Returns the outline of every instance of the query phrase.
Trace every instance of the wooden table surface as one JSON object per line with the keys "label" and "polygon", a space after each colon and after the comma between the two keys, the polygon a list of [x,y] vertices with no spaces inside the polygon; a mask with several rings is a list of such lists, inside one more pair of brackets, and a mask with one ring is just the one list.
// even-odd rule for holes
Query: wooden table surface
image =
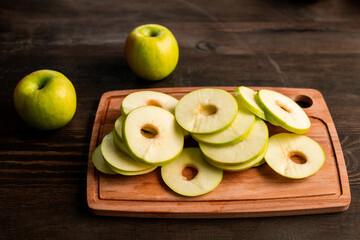
{"label": "wooden table surface", "polygon": [[[37,1],[13,0],[0,2],[0,110],[1,114],[0,129],[0,239],[250,239],[359,239],[360,235],[360,106],[360,2],[355,0],[226,0],[222,1],[186,0],[169,1],[161,0],[147,1],[143,0],[121,1],[112,0],[96,1],[81,0],[73,1],[56,0],[50,1],[43,0]],[[114,90],[168,87],[221,86],[260,86],[303,88],[314,88],[322,93],[327,103],[338,133],[345,159],[349,177],[352,199],[349,209],[341,213],[299,216],[259,218],[211,219],[150,219],[95,216],[88,211],[86,200],[86,179],[88,154],[92,128],[99,99],[104,92]],[[65,127],[56,131],[44,132],[30,128],[20,119],[13,106],[12,96],[16,83],[30,72],[44,68],[60,71],[72,81],[76,89],[78,98],[78,108],[73,120]],[[173,32],[179,43],[180,57],[177,68],[168,78],[157,82],[147,82],[136,77],[125,63],[123,48],[127,34],[135,27],[145,23],[158,23],[166,26]]]}

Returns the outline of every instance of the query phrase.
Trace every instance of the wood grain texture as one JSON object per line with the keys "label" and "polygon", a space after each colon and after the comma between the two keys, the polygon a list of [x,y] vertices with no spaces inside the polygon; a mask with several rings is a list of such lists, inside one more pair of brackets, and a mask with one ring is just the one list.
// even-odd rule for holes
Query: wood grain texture
{"label": "wood grain texture", "polygon": [[[89,208],[95,213],[102,215],[147,217],[210,218],[239,217],[250,217],[321,213],[343,211],[347,209],[350,203],[350,194],[347,173],[341,148],[332,119],[325,102],[320,92],[310,89],[278,88],[266,88],[280,92],[297,101],[305,101],[311,106],[304,109],[311,119],[312,127],[306,135],[317,141],[324,149],[326,156],[326,162],[319,172],[308,178],[300,180],[292,180],[279,176],[266,164],[260,167],[234,173],[226,172],[220,185],[210,193],[196,197],[184,197],[172,192],[162,181],[159,170],[144,175],[132,177],[102,174],[95,169],[91,161],[91,155],[96,146],[100,144],[103,137],[113,129],[116,119],[121,115],[120,108],[122,100],[130,93],[137,90],[110,91],[104,94],[101,98],[95,119],[89,153],[87,187],[87,195]],[[191,88],[175,88],[149,89],[170,94],[179,100],[184,94],[199,88]],[[281,128],[269,124],[270,136],[276,133],[286,131]],[[234,95],[233,91],[234,87],[220,87]]]}
{"label": "wood grain texture", "polygon": [[[113,239],[117,237],[124,239],[351,239],[358,239],[360,216],[360,107],[360,63],[360,3],[356,0],[192,0],[137,0],[127,1],[109,0],[97,1],[79,0],[75,1],[61,0],[14,0],[0,2],[0,154],[0,239]],[[118,218],[97,216],[87,211],[86,184],[89,147],[94,120],[100,97],[104,92],[116,90],[205,86],[240,86],[310,88],[319,90],[325,99],[336,127],[343,152],[348,173],[352,199],[349,209],[343,213],[263,218],[195,219]],[[73,120],[64,128],[50,132],[40,132],[26,126],[13,109],[12,92],[17,82],[32,71],[44,68],[58,70],[67,76],[73,83],[77,91],[78,107]],[[146,82],[136,77],[128,67],[123,55],[123,49],[126,36],[134,27],[149,22],[162,24],[170,28],[177,38],[180,49],[180,58],[177,68],[168,78],[157,82]]]}

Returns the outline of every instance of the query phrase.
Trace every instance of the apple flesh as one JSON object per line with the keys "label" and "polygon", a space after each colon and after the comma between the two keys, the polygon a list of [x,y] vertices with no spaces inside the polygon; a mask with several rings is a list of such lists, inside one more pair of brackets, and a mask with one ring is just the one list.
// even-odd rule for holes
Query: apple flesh
{"label": "apple flesh", "polygon": [[163,79],[173,72],[178,62],[179,54],[179,48],[176,39],[169,29],[163,26],[155,24],[147,24],[136,27],[128,36],[125,43],[125,50],[124,48],[125,57],[129,66],[136,75],[147,80],[154,81]]}
{"label": "apple flesh", "polygon": [[[269,138],[269,143],[268,150],[265,156],[265,160],[270,167],[276,172],[285,177],[296,179],[300,179],[308,177],[316,173],[323,165],[325,161],[325,153],[321,146],[314,140],[304,135],[300,135],[291,133],[280,133],[274,135]],[[292,160],[295,156],[303,161],[299,163]]]}
{"label": "apple flesh", "polygon": [[268,145],[266,145],[258,157],[256,157],[252,160],[241,163],[234,165],[227,165],[216,162],[211,161],[211,159],[206,159],[210,164],[226,171],[234,172],[239,171],[243,171],[248,169],[252,167],[256,167],[264,163],[265,162],[264,157],[267,151]]}
{"label": "apple flesh", "polygon": [[176,158],[182,151],[184,143],[184,135],[182,129],[177,123],[173,114],[162,108],[154,106],[142,106],[131,111],[127,116],[124,123],[122,135],[125,143],[132,156],[138,160],[146,164],[159,166],[167,163]]}
{"label": "apple flesh", "polygon": [[250,112],[245,108],[239,105],[238,111],[234,120],[229,127],[222,131],[218,133],[212,134],[190,134],[196,141],[204,143],[218,146],[222,146],[231,145],[236,143],[246,138],[252,131],[255,124],[255,115]]}
{"label": "apple flesh", "polygon": [[[217,187],[220,183],[222,179],[223,175],[223,170],[216,168],[209,164],[202,158],[200,150],[197,148],[184,148],[180,156],[172,162],[161,167],[161,174],[162,178],[167,186],[175,192],[181,195],[188,196],[197,196],[205,194],[211,191]],[[184,171],[188,168],[193,169],[194,173],[190,176],[184,176]]]}
{"label": "apple flesh", "polygon": [[144,170],[136,171],[125,171],[118,169],[115,168],[111,166],[109,167],[115,172],[122,175],[127,176],[132,176],[141,175],[154,171],[157,167],[158,166],[154,166],[150,168]]}
{"label": "apple flesh", "polygon": [[[265,163],[267,162],[265,161],[264,157],[261,161],[254,165],[252,166],[254,167],[258,167],[264,164]],[[266,154],[266,153],[265,152],[265,154]]]}
{"label": "apple flesh", "polygon": [[99,146],[97,147],[96,147],[92,154],[92,161],[96,169],[101,172],[107,174],[117,174],[117,172],[113,171],[109,165],[108,165],[103,156],[101,151],[101,147]]}
{"label": "apple flesh", "polygon": [[169,111],[174,114],[175,110],[175,107],[178,102],[179,101],[175,98],[167,94],[159,92],[153,91],[138,91],[130,94],[126,96],[123,100],[121,105],[121,109],[120,109],[123,115],[127,115],[130,111],[138,107],[142,106],[151,105],[160,107],[165,109]]}
{"label": "apple flesh", "polygon": [[250,88],[243,86],[241,86],[234,89],[235,94],[239,104],[243,106],[258,117],[269,122],[273,125],[278,126],[279,124],[268,115],[262,109],[257,102],[256,95],[257,95],[257,91],[255,91]]}
{"label": "apple flesh", "polygon": [[122,141],[123,141],[122,132],[123,124],[125,120],[125,116],[123,115],[119,116],[115,122],[114,127],[114,131],[117,137]]}
{"label": "apple flesh", "polygon": [[256,93],[258,93],[250,88],[243,86],[241,86],[234,89],[234,92],[238,101],[240,105],[242,105],[258,117],[264,120],[266,120],[265,114],[264,112],[257,103],[255,99]]}
{"label": "apple flesh", "polygon": [[238,105],[234,97],[226,91],[220,89],[208,88],[204,88],[198,90],[192,91],[181,98],[175,108],[175,117],[180,126],[190,133],[201,134],[211,134],[219,132],[227,128],[235,118],[238,111]]}
{"label": "apple flesh", "polygon": [[73,117],[75,113],[77,104],[75,88],[69,79],[59,72],[50,70],[38,70],[24,77],[17,85],[14,91],[13,99],[16,110],[25,122],[27,122],[32,127],[43,130],[54,130],[65,126]]}
{"label": "apple flesh", "polygon": [[306,133],[309,129],[311,125],[310,121],[308,117],[301,107],[295,102],[283,94],[270,90],[263,89],[257,92],[256,98],[260,106],[269,117],[283,128],[287,130],[298,134],[302,134]]}
{"label": "apple flesh", "polygon": [[238,165],[238,164],[253,160],[259,156],[263,152],[266,145],[268,141],[268,129],[266,125],[262,119],[256,118],[254,128],[251,132],[246,138],[239,142],[232,145],[220,147],[202,143],[199,143],[199,147],[208,160],[209,159],[214,162],[224,165]]}
{"label": "apple flesh", "polygon": [[142,171],[147,170],[153,168],[153,166],[147,165],[146,165],[135,160],[118,149],[119,148],[115,145],[113,136],[113,132],[111,132],[104,137],[101,144],[101,151],[103,155],[106,162],[111,166],[112,170],[116,169],[121,171],[132,172]]}
{"label": "apple flesh", "polygon": [[130,152],[127,148],[125,144],[122,139],[121,140],[117,133],[115,132],[117,131],[113,130],[113,137],[115,145],[125,154],[131,157],[131,153]]}

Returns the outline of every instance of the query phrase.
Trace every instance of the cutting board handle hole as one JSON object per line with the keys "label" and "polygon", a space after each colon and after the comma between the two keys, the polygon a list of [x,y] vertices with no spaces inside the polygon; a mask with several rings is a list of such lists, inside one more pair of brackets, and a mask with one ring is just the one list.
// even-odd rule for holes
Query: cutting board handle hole
{"label": "cutting board handle hole", "polygon": [[308,108],[312,106],[313,105],[313,101],[311,97],[304,95],[300,95],[296,96],[293,100],[302,108]]}

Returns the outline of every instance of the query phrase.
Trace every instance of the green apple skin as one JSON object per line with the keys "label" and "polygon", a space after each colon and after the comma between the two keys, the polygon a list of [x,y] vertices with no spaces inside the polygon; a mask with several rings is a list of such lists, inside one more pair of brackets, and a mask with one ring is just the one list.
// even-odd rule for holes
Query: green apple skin
{"label": "green apple skin", "polygon": [[163,79],[173,72],[178,62],[179,56],[179,49],[177,41],[171,31],[165,27],[157,24],[147,24],[136,27],[128,36],[125,43],[125,48],[124,50],[126,59],[129,66],[136,75],[146,80],[155,81]]}
{"label": "green apple skin", "polygon": [[92,161],[96,169],[101,172],[107,174],[117,174],[117,172],[113,171],[111,167],[108,165],[103,156],[101,150],[101,146],[97,146],[99,147],[96,147],[92,154]]}
{"label": "green apple skin", "polygon": [[175,111],[175,107],[178,102],[178,100],[172,96],[165,93],[154,91],[147,91],[143,90],[145,91],[138,91],[131,93],[124,98],[121,104],[121,109],[120,107],[121,112],[124,116],[128,115],[130,111],[138,107],[143,106],[150,105],[157,106],[169,111],[170,111],[173,115]]}
{"label": "green apple skin", "polygon": [[267,114],[266,114],[260,106],[256,97],[257,93],[257,91],[255,91],[250,88],[243,86],[241,86],[234,89],[234,92],[236,96],[236,98],[239,104],[243,106],[258,117],[269,122],[273,125],[275,126],[279,126],[279,124]]}
{"label": "green apple skin", "polygon": [[229,127],[237,115],[238,109],[238,104],[235,98],[228,92],[222,89],[212,88],[201,88],[188,93],[181,98],[175,108],[175,117],[180,126],[187,131],[194,134],[214,134],[222,131]]}
{"label": "green apple skin", "polygon": [[127,176],[132,176],[143,175],[150,172],[154,171],[157,167],[158,166],[151,167],[151,168],[139,171],[124,171],[116,168],[112,166],[109,166],[113,172],[114,171],[116,173]]}
{"label": "green apple skin", "polygon": [[254,167],[258,167],[262,165],[266,162],[264,158],[262,160],[253,166]]}
{"label": "green apple skin", "polygon": [[127,148],[125,144],[121,138],[120,140],[120,138],[116,132],[117,131],[113,130],[113,137],[115,145],[119,148],[120,151],[127,155],[131,157],[133,157]]}
{"label": "green apple skin", "polygon": [[121,115],[115,122],[114,127],[114,132],[118,138],[119,139],[123,142],[122,131],[123,124],[125,120],[125,115]]}
{"label": "green apple skin", "polygon": [[272,124],[272,125],[276,126],[280,126],[280,124],[268,114],[265,114],[265,120]]}
{"label": "green apple skin", "polygon": [[114,138],[115,133],[111,132],[109,134],[105,135],[102,141],[101,146],[101,151],[105,160],[112,170],[113,169],[117,169],[121,171],[130,172],[144,171],[154,167],[152,166],[143,164],[137,161],[120,150],[115,143]]}
{"label": "green apple skin", "polygon": [[65,126],[73,117],[76,110],[77,102],[75,88],[69,79],[59,72],[51,70],[40,70],[29,74],[22,79],[17,85],[14,91],[13,98],[15,108],[24,121],[28,123],[32,127],[43,130],[54,130]]}

